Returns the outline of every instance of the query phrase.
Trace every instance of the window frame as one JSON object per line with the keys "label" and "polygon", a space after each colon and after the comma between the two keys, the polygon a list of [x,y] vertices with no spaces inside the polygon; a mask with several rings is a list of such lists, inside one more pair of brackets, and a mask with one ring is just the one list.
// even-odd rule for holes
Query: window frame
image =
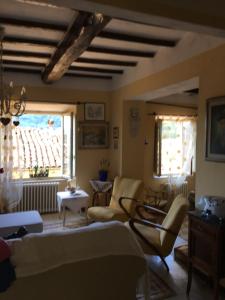
{"label": "window frame", "polygon": [[[154,158],[153,165],[153,176],[156,177],[164,177],[166,178],[170,176],[181,176],[181,174],[180,173],[176,173],[162,174],[162,154],[161,156],[162,150],[161,152],[162,146],[162,133],[163,121],[167,119],[162,119],[165,117],[170,117],[169,115],[156,115],[155,119],[154,138],[154,153],[153,160]],[[171,117],[176,118],[187,117],[185,118],[190,118],[190,120],[196,118],[196,115],[191,116],[172,115]],[[191,164],[191,170],[193,170],[193,166]],[[193,156],[191,160],[193,161]],[[196,139],[195,142],[196,144]],[[195,155],[196,157],[196,152]]]}

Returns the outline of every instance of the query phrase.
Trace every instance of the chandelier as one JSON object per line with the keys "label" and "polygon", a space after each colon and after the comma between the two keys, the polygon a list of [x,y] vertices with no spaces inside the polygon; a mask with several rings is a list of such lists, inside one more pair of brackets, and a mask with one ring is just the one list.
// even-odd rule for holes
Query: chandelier
{"label": "chandelier", "polygon": [[13,124],[18,127],[19,123],[19,122],[18,118],[22,115],[24,114],[26,105],[26,92],[25,87],[22,87],[20,94],[19,99],[13,99],[13,94],[14,90],[13,86],[13,82],[11,81],[9,85],[4,84],[3,77],[4,68],[3,67],[3,45],[4,29],[0,27],[0,122],[5,126],[9,124],[13,116],[17,120],[13,120]]}

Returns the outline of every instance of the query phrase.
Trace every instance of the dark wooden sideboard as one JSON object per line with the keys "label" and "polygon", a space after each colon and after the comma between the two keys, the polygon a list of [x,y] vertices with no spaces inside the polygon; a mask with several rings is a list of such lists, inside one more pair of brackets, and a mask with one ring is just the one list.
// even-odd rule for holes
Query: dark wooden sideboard
{"label": "dark wooden sideboard", "polygon": [[219,295],[219,279],[225,277],[225,225],[224,220],[219,219],[215,216],[203,216],[200,212],[194,211],[189,213],[189,231],[188,254],[188,275],[187,294],[189,294],[191,286],[193,268],[196,268],[207,276],[212,279],[213,283],[214,293],[214,300],[218,299]]}

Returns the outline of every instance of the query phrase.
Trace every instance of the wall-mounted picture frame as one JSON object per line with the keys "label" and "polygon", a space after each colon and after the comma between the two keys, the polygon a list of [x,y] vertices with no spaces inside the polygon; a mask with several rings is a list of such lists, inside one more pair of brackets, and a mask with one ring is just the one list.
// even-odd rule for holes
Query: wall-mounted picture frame
{"label": "wall-mounted picture frame", "polygon": [[119,127],[113,127],[113,139],[118,139],[119,137]]}
{"label": "wall-mounted picture frame", "polygon": [[109,123],[107,122],[88,122],[84,121],[86,122],[79,122],[78,133],[79,131],[79,140],[78,147],[81,149],[95,149],[108,148],[109,146]]}
{"label": "wall-mounted picture frame", "polygon": [[205,156],[206,160],[215,161],[225,162],[225,96],[217,97],[208,99],[207,102],[206,128],[206,152]]}
{"label": "wall-mounted picture frame", "polygon": [[91,103],[85,103],[84,110],[84,119],[87,121],[104,121],[105,119],[105,104],[103,103],[93,103],[89,102]]}

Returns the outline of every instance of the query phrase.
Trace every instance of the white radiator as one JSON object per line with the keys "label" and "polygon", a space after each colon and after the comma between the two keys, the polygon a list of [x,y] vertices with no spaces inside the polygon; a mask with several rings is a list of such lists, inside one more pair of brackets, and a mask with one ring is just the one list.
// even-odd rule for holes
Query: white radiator
{"label": "white radiator", "polygon": [[57,181],[41,181],[39,182],[24,182],[23,187],[23,195],[21,200],[19,204],[16,208],[16,212],[17,211],[38,210],[40,213],[44,213],[55,212],[58,210],[56,196],[57,191],[58,193],[59,182]]}
{"label": "white radiator", "polygon": [[175,196],[179,194],[181,194],[185,197],[188,198],[188,185],[186,181],[180,185],[182,186],[176,188],[175,191]]}

